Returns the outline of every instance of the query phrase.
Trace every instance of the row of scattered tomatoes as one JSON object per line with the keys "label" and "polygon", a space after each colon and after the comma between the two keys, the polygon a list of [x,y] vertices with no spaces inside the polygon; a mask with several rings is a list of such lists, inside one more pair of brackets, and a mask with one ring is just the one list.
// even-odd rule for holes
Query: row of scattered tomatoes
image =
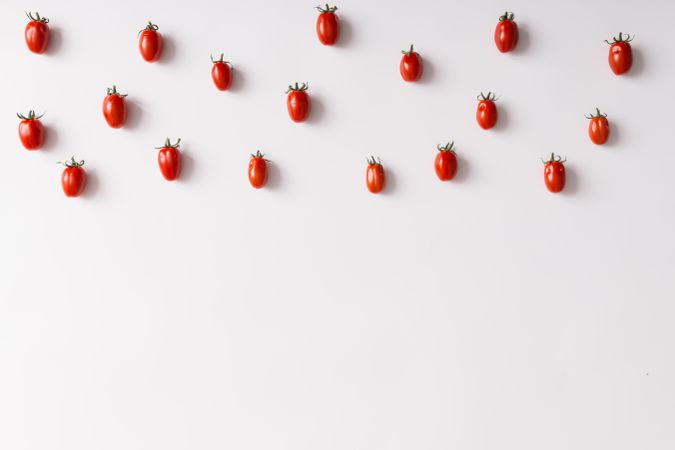
{"label": "row of scattered tomatoes", "polygon": [[[296,83],[287,87],[287,107],[290,118],[295,122],[303,122],[309,117],[311,106],[307,83]],[[49,40],[49,20],[37,14],[27,13],[30,20],[25,29],[25,39],[29,49],[38,54],[45,53]],[[318,5],[319,14],[316,25],[317,36],[323,45],[335,45],[339,36],[339,20],[336,13],[337,7],[326,4],[324,8]],[[107,93],[103,103],[103,116],[111,128],[120,128],[125,124],[127,116],[126,95],[120,94],[114,85]],[[609,64],[613,72],[618,75],[628,72],[632,64],[631,36],[620,34],[610,45]],[[32,109],[27,116],[17,114],[21,120],[19,131],[21,141],[26,149],[35,150],[42,147],[44,139],[44,127]],[[518,29],[513,13],[507,12],[500,17],[494,33],[494,41],[499,51],[505,53],[515,49],[518,41]],[[149,22],[147,26],[139,32],[139,50],[144,60],[154,63],[160,59],[163,46],[163,39],[156,24]],[[158,162],[162,175],[169,181],[177,179],[181,169],[180,139],[173,145],[168,138],[163,146],[159,147]],[[61,181],[66,196],[78,196],[83,192],[86,182],[86,173],[82,167],[84,163],[72,157],[65,165]],[[451,142],[443,146],[439,145],[434,164],[436,173],[441,181],[453,180],[457,170],[457,158]],[[565,160],[553,153],[549,160],[544,162],[544,177],[547,188],[552,192],[561,192],[565,184]],[[495,94],[489,91],[487,95],[480,93],[476,116],[479,126],[486,130],[495,127],[498,117]],[[411,44],[410,50],[403,50],[399,67],[402,78],[408,82],[415,82],[421,78],[423,71],[423,60]],[[366,173],[366,184],[370,192],[379,194],[384,188],[386,178],[384,168],[379,158],[370,157]],[[229,90],[232,80],[232,66],[221,53],[219,60],[211,59],[213,64],[211,73],[214,84],[221,91]],[[605,115],[596,108],[596,113],[586,117],[590,120],[588,133],[594,144],[603,145],[609,137],[609,124]],[[267,179],[267,161],[258,150],[249,161],[249,181],[254,188],[263,188]]]}

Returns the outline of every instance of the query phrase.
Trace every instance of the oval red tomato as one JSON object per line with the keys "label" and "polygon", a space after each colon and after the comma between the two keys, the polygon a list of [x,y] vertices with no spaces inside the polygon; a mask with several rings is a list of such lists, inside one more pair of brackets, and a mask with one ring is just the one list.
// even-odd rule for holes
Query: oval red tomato
{"label": "oval red tomato", "polygon": [[113,128],[119,128],[123,126],[126,121],[127,115],[127,106],[125,97],[128,95],[118,93],[114,84],[112,88],[108,88],[106,97],[104,98],[102,111],[105,119],[109,126]]}
{"label": "oval red tomato", "polygon": [[309,115],[311,106],[310,105],[310,99],[307,93],[308,83],[303,83],[300,85],[296,82],[294,86],[289,86],[287,92],[287,107],[289,115],[294,122],[304,122]]}
{"label": "oval red tomato", "polygon": [[158,158],[158,163],[162,174],[165,179],[169,181],[176,180],[180,174],[181,166],[181,155],[179,150],[181,139],[179,138],[175,144],[171,144],[169,138],[167,138],[163,147],[156,147],[159,149]]}
{"label": "oval red tomato", "polygon": [[380,193],[384,189],[385,183],[385,174],[383,166],[379,158],[376,161],[376,158],[372,156],[367,160],[368,164],[366,174],[366,183],[367,187],[370,192],[375,194]]}
{"label": "oval red tomato", "polygon": [[148,26],[139,32],[139,50],[144,60],[148,62],[155,62],[159,60],[163,49],[163,39],[161,35],[158,31],[159,27],[151,22],[148,22]]}
{"label": "oval red tomato", "polygon": [[18,130],[20,139],[23,146],[28,150],[35,150],[39,149],[43,146],[45,133],[43,125],[39,119],[45,114],[36,116],[34,111],[30,109],[28,116],[25,116],[19,113],[16,114],[21,120]]}
{"label": "oval red tomato", "polygon": [[589,136],[592,142],[598,145],[604,144],[608,139],[610,130],[607,115],[600,112],[599,108],[596,108],[596,115],[590,114],[585,117],[590,120],[588,131]]}
{"label": "oval red tomato", "polygon": [[40,54],[44,53],[47,48],[49,40],[49,19],[45,17],[42,17],[36,12],[34,17],[32,13],[26,13],[26,14],[30,20],[25,28],[25,40],[29,50],[35,53]]}
{"label": "oval red tomato", "polygon": [[422,57],[415,51],[412,44],[409,51],[402,50],[403,56],[400,62],[400,73],[403,79],[408,82],[413,82],[418,80],[422,77],[423,70]]}
{"label": "oval red tomato", "polygon": [[456,174],[457,170],[457,159],[455,151],[453,149],[454,145],[454,141],[443,146],[439,145],[437,147],[439,151],[435,157],[434,166],[436,174],[441,181],[445,181],[452,180]]}
{"label": "oval red tomato", "polygon": [[224,54],[221,54],[219,60],[214,60],[212,56],[211,57],[213,64],[211,72],[212,78],[215,85],[219,90],[223,91],[227,90],[230,86],[232,79],[231,66],[230,62],[224,60]]}
{"label": "oval red tomato", "polygon": [[489,91],[486,97],[482,92],[478,97],[479,101],[476,114],[476,119],[479,125],[482,128],[487,130],[495,126],[498,118],[497,108],[495,103],[497,99],[496,95]]}
{"label": "oval red tomato", "polygon": [[566,160],[564,160],[559,156],[552,153],[549,161],[543,161],[545,165],[544,168],[544,178],[547,189],[554,194],[562,191],[565,185],[565,168],[564,164]]}
{"label": "oval red tomato", "polygon": [[614,36],[612,44],[605,39],[605,43],[610,44],[608,59],[610,67],[616,75],[621,75],[629,71],[632,65],[633,60],[630,42],[635,38],[626,33],[625,38],[620,31],[618,39]]}
{"label": "oval red tomato", "polygon": [[324,8],[320,6],[315,7],[320,11],[316,24],[316,29],[319,40],[324,45],[334,45],[338,38],[339,34],[339,21],[335,11],[338,9],[337,6],[329,6],[327,3]]}
{"label": "oval red tomato", "polygon": [[518,39],[518,27],[514,20],[514,13],[506,11],[505,14],[499,17],[499,21],[495,29],[494,36],[495,43],[499,51],[503,53],[511,51],[516,47]]}
{"label": "oval red tomato", "polygon": [[63,171],[61,181],[63,191],[67,197],[77,197],[83,192],[86,184],[86,172],[82,167],[84,164],[84,160],[76,161],[73,155],[70,160],[59,164],[62,164],[66,167]]}
{"label": "oval red tomato", "polygon": [[267,164],[268,160],[265,159],[263,154],[258,150],[255,154],[251,154],[251,156],[248,167],[248,176],[250,183],[254,188],[259,189],[265,186],[268,177]]}

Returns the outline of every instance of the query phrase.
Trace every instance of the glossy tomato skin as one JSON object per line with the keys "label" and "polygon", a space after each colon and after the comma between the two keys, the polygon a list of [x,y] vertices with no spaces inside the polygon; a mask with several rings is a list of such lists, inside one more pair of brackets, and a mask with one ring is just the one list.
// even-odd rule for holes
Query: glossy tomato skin
{"label": "glossy tomato skin", "polygon": [[598,116],[590,119],[588,131],[589,136],[591,140],[594,144],[601,145],[605,143],[608,139],[610,130],[608,121],[606,117],[602,116]]}
{"label": "glossy tomato skin", "polygon": [[509,52],[515,49],[518,41],[518,28],[516,23],[508,13],[501,17],[495,29],[494,38],[495,43],[499,51],[503,53]]}
{"label": "glossy tomato skin", "polygon": [[287,107],[290,118],[296,123],[303,122],[308,118],[310,111],[310,98],[306,91],[302,90],[291,90],[287,96]]}
{"label": "glossy tomato skin", "polygon": [[147,28],[142,30],[139,37],[139,50],[144,60],[151,63],[159,60],[163,49],[163,39],[160,33],[155,28]]}
{"label": "glossy tomato skin", "polygon": [[617,75],[622,75],[630,70],[633,60],[631,44],[627,42],[615,42],[610,45],[608,59],[611,70]]}
{"label": "glossy tomato skin", "polygon": [[403,55],[400,62],[400,73],[404,81],[409,82],[413,82],[417,81],[421,78],[423,71],[423,65],[421,56],[413,50],[412,44],[409,51],[403,51]]}
{"label": "glossy tomato skin", "polygon": [[381,192],[384,188],[386,180],[383,166],[379,163],[374,163],[372,162],[368,164],[366,174],[366,182],[367,188],[371,193],[376,194]]}
{"label": "glossy tomato skin", "polygon": [[221,91],[226,91],[230,86],[232,81],[232,77],[231,68],[228,62],[222,61],[215,61],[213,64],[211,73],[213,82],[217,88]]}
{"label": "glossy tomato skin", "polygon": [[450,151],[440,150],[435,158],[434,165],[436,174],[441,181],[447,181],[451,180],[455,177],[457,170],[457,158],[454,151]]}
{"label": "glossy tomato skin", "polygon": [[49,41],[49,27],[47,23],[40,20],[30,20],[25,28],[25,41],[30,51],[37,54],[43,54],[47,49]]}
{"label": "glossy tomato skin", "polygon": [[110,93],[104,98],[102,111],[105,119],[109,126],[116,129],[121,128],[126,122],[128,111],[125,96]]}
{"label": "glossy tomato skin", "polygon": [[30,150],[37,150],[43,147],[44,139],[44,135],[45,133],[43,125],[39,119],[25,119],[20,122],[18,130],[21,142],[25,149]]}
{"label": "glossy tomato skin", "polygon": [[565,183],[565,167],[563,163],[559,161],[551,161],[546,163],[544,169],[544,178],[547,189],[553,193],[559,193],[564,189]]}
{"label": "glossy tomato skin", "polygon": [[498,116],[496,105],[494,101],[485,99],[487,100],[480,100],[478,104],[476,115],[476,119],[480,127],[486,130],[493,128],[497,122]]}
{"label": "glossy tomato skin", "polygon": [[335,44],[339,35],[339,20],[337,16],[334,12],[321,12],[317,18],[316,26],[316,30],[319,40],[323,45],[330,46]]}
{"label": "glossy tomato skin", "polygon": [[78,165],[74,167],[66,167],[62,174],[61,181],[64,194],[68,197],[78,197],[84,190],[86,183],[86,173],[84,169]]}
{"label": "glossy tomato skin", "polygon": [[162,174],[165,179],[169,181],[176,180],[180,174],[181,168],[181,156],[180,152],[177,148],[169,146],[161,148],[158,154],[158,163]]}
{"label": "glossy tomato skin", "polygon": [[264,155],[259,154],[257,155],[252,155],[248,167],[248,175],[249,181],[252,187],[259,189],[265,186],[267,182],[268,174],[267,166],[267,162],[264,158]]}

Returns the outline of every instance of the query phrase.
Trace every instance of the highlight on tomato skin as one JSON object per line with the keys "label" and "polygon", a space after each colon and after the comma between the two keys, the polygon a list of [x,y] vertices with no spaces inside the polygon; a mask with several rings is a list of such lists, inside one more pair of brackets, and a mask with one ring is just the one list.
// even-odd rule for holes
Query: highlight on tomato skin
{"label": "highlight on tomato skin", "polygon": [[476,118],[477,122],[482,129],[487,130],[492,128],[496,125],[498,118],[498,111],[495,103],[498,99],[497,95],[492,92],[488,92],[486,95],[481,92],[477,97],[479,101],[476,113]]}
{"label": "highlight on tomato skin", "polygon": [[289,85],[286,91],[287,97],[287,110],[292,121],[297,123],[304,122],[310,114],[311,106],[310,98],[307,92],[308,86],[307,82],[300,84],[296,81],[294,85]]}
{"label": "highlight on tomato skin", "polygon": [[255,154],[251,154],[248,167],[248,176],[251,186],[257,189],[261,189],[266,185],[268,176],[267,164],[270,160],[265,159],[265,155],[258,150],[257,150]]}
{"label": "highlight on tomato skin", "polygon": [[36,115],[34,110],[30,110],[27,116],[17,112],[17,117],[22,120],[19,124],[18,131],[20,140],[24,148],[31,151],[41,149],[44,143],[45,131],[44,127],[40,119],[45,114]]}
{"label": "highlight on tomato skin", "polygon": [[224,54],[221,53],[219,60],[215,60],[211,54],[212,68],[211,73],[213,82],[218,90],[225,91],[229,89],[232,81],[232,64],[228,61],[224,61]]}
{"label": "highlight on tomato skin", "polygon": [[322,45],[331,46],[335,44],[339,36],[339,19],[336,13],[338,6],[330,6],[326,3],[325,7],[317,6],[316,8],[319,12],[319,16],[317,17],[316,28],[317,35]]}
{"label": "highlight on tomato skin", "polygon": [[159,150],[158,155],[158,164],[163,177],[168,181],[174,181],[179,177],[181,170],[182,163],[181,160],[181,154],[179,150],[181,139],[179,138],[175,144],[172,144],[169,138],[166,138],[164,145],[160,147],[155,148]]}
{"label": "highlight on tomato skin", "polygon": [[544,178],[545,184],[548,190],[553,193],[560,193],[564,188],[566,179],[565,174],[565,168],[564,163],[566,162],[566,158],[564,159],[560,156],[552,153],[548,161],[542,160],[544,164]]}
{"label": "highlight on tomato skin", "polygon": [[158,61],[161,56],[163,48],[163,40],[162,36],[159,32],[159,27],[148,20],[148,25],[139,32],[139,50],[143,59],[148,62],[152,63]]}
{"label": "highlight on tomato skin", "polygon": [[399,64],[400,73],[404,81],[409,82],[413,82],[417,81],[421,78],[423,71],[423,65],[421,56],[416,52],[414,51],[414,47],[411,43],[410,49],[401,51],[403,55]]}
{"label": "highlight on tomato skin", "polygon": [[607,118],[607,114],[601,112],[599,108],[596,107],[596,113],[587,115],[585,117],[590,120],[588,130],[588,134],[592,142],[597,145],[602,145],[607,142],[610,132],[610,126]]}
{"label": "highlight on tomato skin", "polygon": [[454,141],[451,141],[443,146],[439,144],[437,147],[438,151],[434,161],[434,167],[437,177],[442,181],[450,181],[455,177],[458,165],[457,160],[456,153],[454,149]]}
{"label": "highlight on tomato skin", "polygon": [[26,43],[30,51],[37,54],[42,54],[46,52],[48,46],[50,34],[48,23],[49,23],[49,19],[45,17],[41,17],[37,11],[34,16],[32,12],[26,12],[26,16],[30,19],[26,26],[24,34]]}
{"label": "highlight on tomato skin", "polygon": [[494,33],[494,37],[495,43],[499,51],[503,53],[509,52],[515,49],[518,41],[518,28],[516,23],[514,20],[514,13],[507,11],[500,17]]}
{"label": "highlight on tomato skin", "polygon": [[620,32],[618,38],[613,36],[613,42],[605,41],[608,45],[610,45],[608,57],[608,61],[611,69],[615,75],[621,75],[627,73],[632,66],[633,61],[632,48],[630,43],[634,38],[634,36]]}
{"label": "highlight on tomato skin", "polygon": [[62,190],[67,197],[77,197],[81,195],[85,188],[87,179],[85,170],[81,167],[85,164],[84,160],[77,161],[72,155],[71,159],[64,162],[58,162],[58,164],[64,165],[65,169],[63,170],[61,178]]}
{"label": "highlight on tomato skin", "polygon": [[367,159],[366,182],[366,186],[371,193],[376,194],[381,193],[385,186],[386,180],[384,168],[380,159],[373,156]]}

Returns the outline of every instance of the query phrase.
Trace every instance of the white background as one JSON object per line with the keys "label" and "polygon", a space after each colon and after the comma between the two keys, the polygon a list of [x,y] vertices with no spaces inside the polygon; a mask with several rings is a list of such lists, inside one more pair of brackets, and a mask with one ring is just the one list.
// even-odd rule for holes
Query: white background
{"label": "white background", "polygon": [[[339,1],[343,33],[338,47],[323,47],[315,36],[315,1],[206,2],[126,1],[29,3],[4,0],[0,6],[1,99],[0,144],[0,448],[9,450],[172,449],[672,449],[675,445],[675,306],[675,204],[673,200],[672,83],[675,72],[670,33],[675,6],[669,1],[479,1]],[[47,142],[44,151],[26,152],[19,144],[15,112],[46,111]],[[157,168],[155,148],[167,137],[183,139],[186,168],[180,182],[166,183]],[[27,7],[49,17],[54,38],[48,55],[31,55],[22,39]],[[608,69],[606,40],[620,31],[636,33],[632,73],[618,78]],[[84,158],[90,179],[85,197],[70,200],[61,193],[59,159]],[[104,93],[114,82],[132,103],[129,127],[110,130],[100,114]],[[292,82],[309,82],[314,108],[310,123],[293,124],[286,114],[284,89]],[[496,21],[506,8],[515,11],[522,38],[515,54],[499,54],[492,39]],[[136,35],[151,18],[168,42],[161,63],[148,64],[138,55]],[[545,190],[541,158],[553,152],[567,156],[568,186],[559,196]],[[457,180],[439,183],[432,166],[437,144],[454,140],[461,163]],[[264,151],[275,167],[268,188],[257,192],[248,185],[245,172],[250,152]],[[500,93],[498,127],[486,133],[475,124],[476,95],[482,90]],[[424,59],[425,75],[420,84],[403,83],[398,71],[400,51],[413,43]],[[236,69],[233,91],[221,93],[211,84],[209,54],[225,53]],[[597,106],[608,113],[612,129],[609,143],[601,148],[588,141],[585,115]],[[369,195],[364,184],[366,156],[381,156],[390,180],[384,195]]]}

